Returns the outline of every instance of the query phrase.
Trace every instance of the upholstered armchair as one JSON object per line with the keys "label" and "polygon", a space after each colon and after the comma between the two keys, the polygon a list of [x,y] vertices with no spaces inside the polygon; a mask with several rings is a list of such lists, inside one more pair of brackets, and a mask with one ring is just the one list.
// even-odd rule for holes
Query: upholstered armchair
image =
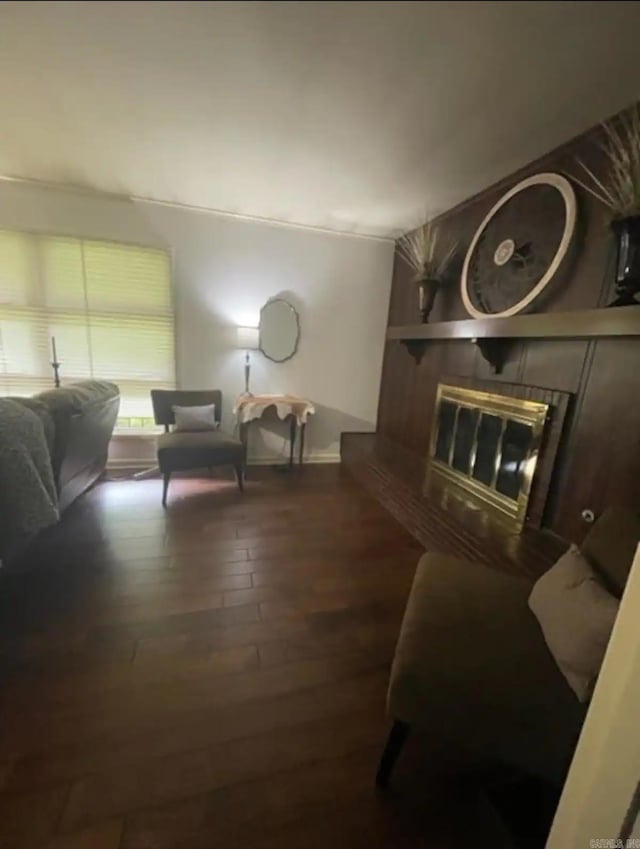
{"label": "upholstered armchair", "polygon": [[[482,564],[430,551],[422,556],[417,568],[401,628],[391,672],[387,704],[393,723],[377,774],[377,785],[385,787],[411,728],[422,731],[423,746],[434,762],[441,755],[466,772],[501,763],[561,788],[586,714],[586,705],[578,700],[549,650],[539,624],[527,603],[534,583],[532,576],[507,574]],[[636,510],[612,506],[600,516],[582,543],[581,552],[615,598],[622,595],[640,537],[640,516]]]}
{"label": "upholstered armchair", "polygon": [[[151,390],[151,396],[156,424],[163,425],[166,431],[158,439],[157,449],[158,463],[163,479],[162,505],[166,506],[169,483],[173,472],[226,465],[234,468],[240,491],[243,491],[244,461],[244,450],[240,440],[219,430],[222,410],[222,392],[218,390]],[[174,406],[185,407],[201,407],[207,405],[214,405],[215,425],[217,429],[169,430],[176,423]]]}

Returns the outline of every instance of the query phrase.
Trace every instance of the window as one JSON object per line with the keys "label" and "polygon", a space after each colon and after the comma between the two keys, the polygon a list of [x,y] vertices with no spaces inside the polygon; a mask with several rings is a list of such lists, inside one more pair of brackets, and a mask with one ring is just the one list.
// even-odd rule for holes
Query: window
{"label": "window", "polygon": [[0,230],[0,392],[16,395],[32,395],[53,386],[51,338],[55,336],[61,383],[90,378],[110,380],[118,384],[121,392],[119,427],[145,427],[153,425],[150,388],[175,388],[174,323],[171,296],[169,255],[164,251],[125,244],[5,231]]}

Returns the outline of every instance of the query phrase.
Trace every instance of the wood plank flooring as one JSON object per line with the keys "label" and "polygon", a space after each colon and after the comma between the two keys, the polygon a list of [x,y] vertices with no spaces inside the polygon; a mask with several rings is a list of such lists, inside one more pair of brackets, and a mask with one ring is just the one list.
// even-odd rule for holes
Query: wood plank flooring
{"label": "wood plank flooring", "polygon": [[5,849],[236,849],[339,847],[447,849],[465,843],[464,823],[477,822],[476,802],[425,787],[410,765],[400,770],[395,791],[382,797],[373,790],[373,776],[388,727],[384,707],[388,671],[408,590],[421,549],[411,536],[337,467],[313,467],[286,476],[269,469],[252,471],[243,497],[230,479],[175,480],[166,512],[161,508],[159,480],[103,482],[73,506],[58,526],[42,537],[18,570],[0,574],[0,848]]}

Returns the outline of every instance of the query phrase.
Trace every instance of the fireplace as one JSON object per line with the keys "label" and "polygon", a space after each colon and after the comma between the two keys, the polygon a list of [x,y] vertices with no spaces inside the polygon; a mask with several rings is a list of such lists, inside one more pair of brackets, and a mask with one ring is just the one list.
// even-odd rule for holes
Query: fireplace
{"label": "fireplace", "polygon": [[460,487],[476,501],[498,515],[515,531],[521,531],[527,514],[527,509],[549,407],[548,403],[439,383],[436,400],[434,425],[432,429],[427,478],[428,487],[436,477],[443,483]]}

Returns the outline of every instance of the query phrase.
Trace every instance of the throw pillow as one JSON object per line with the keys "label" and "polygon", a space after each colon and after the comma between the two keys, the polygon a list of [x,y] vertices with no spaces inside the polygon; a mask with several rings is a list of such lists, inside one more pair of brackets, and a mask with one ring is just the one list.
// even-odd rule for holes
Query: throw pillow
{"label": "throw pillow", "polygon": [[175,420],[175,424],[174,431],[181,432],[186,432],[216,430],[219,427],[215,417],[215,404],[210,405],[196,406],[190,406],[186,407],[175,405],[172,408]]}
{"label": "throw pillow", "polygon": [[618,610],[618,602],[605,588],[592,567],[576,547],[572,546],[535,584],[529,598],[529,606],[540,624],[546,643],[560,670],[580,701],[586,702],[591,698]]}

